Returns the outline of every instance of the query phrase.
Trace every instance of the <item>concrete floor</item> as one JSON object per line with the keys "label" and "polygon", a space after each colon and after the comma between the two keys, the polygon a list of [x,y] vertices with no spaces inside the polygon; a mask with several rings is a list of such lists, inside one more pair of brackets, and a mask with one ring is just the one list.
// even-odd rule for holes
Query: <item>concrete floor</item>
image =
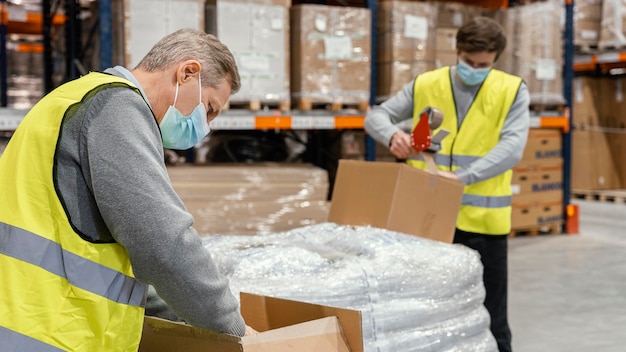
{"label": "concrete floor", "polygon": [[512,237],[509,242],[509,320],[513,335],[513,348],[515,352],[626,352],[626,204],[619,204],[576,200],[580,210],[580,235],[542,235],[535,237]]}

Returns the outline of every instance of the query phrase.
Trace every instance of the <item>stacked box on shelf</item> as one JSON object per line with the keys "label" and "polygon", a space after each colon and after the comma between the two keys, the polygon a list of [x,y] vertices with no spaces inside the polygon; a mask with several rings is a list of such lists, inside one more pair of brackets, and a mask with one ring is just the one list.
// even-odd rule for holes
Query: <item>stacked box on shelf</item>
{"label": "stacked box on shelf", "polygon": [[604,112],[613,110],[615,106],[610,102],[619,100],[620,96],[616,91],[610,92],[616,86],[618,81],[606,78],[584,77],[576,77],[574,81],[572,127],[571,187],[574,191],[589,190],[616,189],[621,188],[620,176],[618,172],[619,166],[624,163],[614,157],[623,155],[612,150],[613,141],[616,137],[623,138],[623,134],[606,132],[615,129],[609,126],[615,125],[610,113]]}
{"label": "stacked box on shelf", "polygon": [[124,66],[134,68],[155,43],[163,37],[179,29],[186,28],[191,28],[204,31],[204,0],[125,0],[123,8],[123,18],[124,52]]}
{"label": "stacked box on shelf", "polygon": [[425,2],[405,1],[385,1],[378,4],[377,27],[377,36],[379,41],[377,70],[378,74],[377,95],[377,100],[381,101],[395,94],[418,75],[436,67],[437,13],[437,5]]}
{"label": "stacked box on shelf", "polygon": [[531,229],[563,223],[563,192],[562,188],[563,174],[562,143],[562,132],[557,129],[531,129],[529,135],[522,160],[513,170],[512,189],[513,193],[512,206],[512,230],[520,230]]}
{"label": "stacked box on shelf", "polygon": [[437,67],[456,65],[457,61],[456,40],[456,35],[457,31],[464,23],[473,18],[482,14],[482,8],[475,6],[454,2],[440,2],[436,4],[438,8],[437,15],[437,27],[436,34],[437,38],[436,45],[436,53],[435,57]]}
{"label": "stacked box on shelf", "polygon": [[240,74],[242,85],[240,91],[229,98],[230,105],[245,105],[253,110],[259,110],[262,105],[276,107],[282,110],[290,110],[290,97],[289,30],[289,8],[291,4],[291,0],[209,0],[206,5],[206,31],[215,35],[229,47],[236,59]]}
{"label": "stacked box on shelf", "polygon": [[551,0],[544,2],[539,2],[507,9],[505,28],[508,46],[507,52],[502,56],[503,61],[509,60],[509,62],[499,62],[497,67],[502,67],[503,70],[522,77],[527,84],[531,100],[531,104],[544,107],[560,106],[564,104],[562,72],[563,62],[563,47],[561,18],[564,11],[561,1]]}
{"label": "stacked box on shelf", "polygon": [[257,235],[284,231],[299,227],[327,221],[329,205],[326,199],[329,187],[328,173],[320,168],[304,164],[283,164],[266,163],[250,165],[235,164],[202,166],[179,165],[167,167],[174,188],[185,204],[186,208],[194,217],[194,226],[201,236],[216,234],[225,235]]}
{"label": "stacked box on shelf", "polygon": [[597,48],[600,38],[600,34],[602,14],[602,0],[577,0],[574,4],[574,43],[579,50],[586,51]]}
{"label": "stacked box on shelf", "polygon": [[600,36],[598,46],[602,50],[606,49],[623,48],[626,44],[626,0],[603,0],[602,9]]}
{"label": "stacked box on shelf", "polygon": [[316,104],[332,104],[334,109],[352,106],[365,110],[369,104],[370,88],[371,32],[371,16],[369,8],[342,7],[310,4],[293,5],[290,12],[291,30],[291,97],[297,104],[298,109],[309,110]]}

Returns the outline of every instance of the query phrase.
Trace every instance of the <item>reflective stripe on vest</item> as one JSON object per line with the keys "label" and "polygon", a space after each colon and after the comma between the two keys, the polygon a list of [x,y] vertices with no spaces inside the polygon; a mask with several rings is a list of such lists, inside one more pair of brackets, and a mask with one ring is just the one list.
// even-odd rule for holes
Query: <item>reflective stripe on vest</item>
{"label": "reflective stripe on vest", "polygon": [[35,105],[21,122],[0,158],[0,279],[0,350],[21,351],[136,351],[141,337],[146,293],[146,286],[135,279],[128,255],[124,247],[117,243],[90,243],[81,238],[74,230],[56,192],[54,171],[59,136],[62,130],[62,121],[81,103],[103,89],[111,87],[130,89],[140,94],[130,81],[107,74],[91,73],[55,89]]}
{"label": "reflective stripe on vest", "polygon": [[0,325],[0,350],[7,351],[3,347],[11,348],[15,351],[25,351],[48,352],[63,352],[64,350],[43,343],[30,337],[9,329],[4,328]]}
{"label": "reflective stripe on vest", "polygon": [[145,306],[144,297],[144,285],[139,283],[135,279],[92,261],[87,260],[63,249],[59,244],[24,230],[0,222],[0,253],[40,267],[67,280],[72,285],[119,303],[140,307]]}
{"label": "reflective stripe on vest", "polygon": [[[458,120],[454,97],[450,67],[446,67],[422,74],[416,78],[414,88],[414,117],[413,126],[417,125],[419,113],[429,105],[442,111],[444,119],[440,129],[447,129],[450,133],[442,142],[442,148],[435,156],[435,163],[440,170],[453,171],[467,166],[486,155],[498,142],[502,127],[522,82],[520,78],[492,69],[480,88],[464,119],[461,127],[458,126]],[[487,180],[465,186],[462,204],[457,221],[457,228],[469,232],[488,234],[505,234],[511,231],[511,172],[510,170]],[[421,157],[407,159],[408,164],[425,170],[426,164]]]}

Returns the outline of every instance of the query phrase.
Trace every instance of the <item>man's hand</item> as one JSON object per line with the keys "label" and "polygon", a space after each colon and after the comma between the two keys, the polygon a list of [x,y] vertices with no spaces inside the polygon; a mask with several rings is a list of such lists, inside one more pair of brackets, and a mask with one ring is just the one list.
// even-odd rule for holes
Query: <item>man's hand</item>
{"label": "man's hand", "polygon": [[458,176],[452,172],[439,170],[438,173],[439,176],[450,179],[454,180],[458,180]]}
{"label": "man's hand", "polygon": [[243,336],[248,336],[257,334],[259,332],[247,325],[246,326],[245,335]]}
{"label": "man's hand", "polygon": [[411,139],[410,135],[402,131],[398,131],[391,138],[389,147],[390,151],[396,158],[401,159],[407,159],[410,155],[414,153]]}

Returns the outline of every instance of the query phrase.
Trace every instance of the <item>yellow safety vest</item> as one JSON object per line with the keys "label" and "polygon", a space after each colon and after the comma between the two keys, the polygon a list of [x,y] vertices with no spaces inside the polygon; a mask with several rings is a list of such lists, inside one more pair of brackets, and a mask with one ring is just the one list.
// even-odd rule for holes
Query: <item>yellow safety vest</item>
{"label": "yellow safety vest", "polygon": [[[502,127],[522,82],[521,78],[496,70],[492,69],[480,88],[463,121],[462,126],[458,128],[458,120],[449,67],[445,67],[419,75],[415,81],[414,90],[414,112],[413,127],[417,124],[420,112],[427,106],[438,108],[444,115],[443,124],[438,128],[450,131],[449,135],[442,141],[442,148],[435,156],[435,162],[440,170],[453,171],[465,166],[484,156],[495,147],[499,140]],[[508,171],[484,181],[465,186],[464,193],[456,227],[464,231],[485,234],[500,235],[509,233],[511,229],[511,181],[512,171]],[[426,164],[423,160],[409,159],[407,164],[426,170]]]}
{"label": "yellow safety vest", "polygon": [[0,349],[12,351],[137,351],[141,336],[147,287],[135,279],[126,250],[118,243],[91,243],[84,240],[74,231],[57,194],[54,158],[63,118],[74,106],[101,89],[113,86],[137,90],[129,81],[102,73],[92,73],[61,86],[35,105],[19,125],[0,159]]}

